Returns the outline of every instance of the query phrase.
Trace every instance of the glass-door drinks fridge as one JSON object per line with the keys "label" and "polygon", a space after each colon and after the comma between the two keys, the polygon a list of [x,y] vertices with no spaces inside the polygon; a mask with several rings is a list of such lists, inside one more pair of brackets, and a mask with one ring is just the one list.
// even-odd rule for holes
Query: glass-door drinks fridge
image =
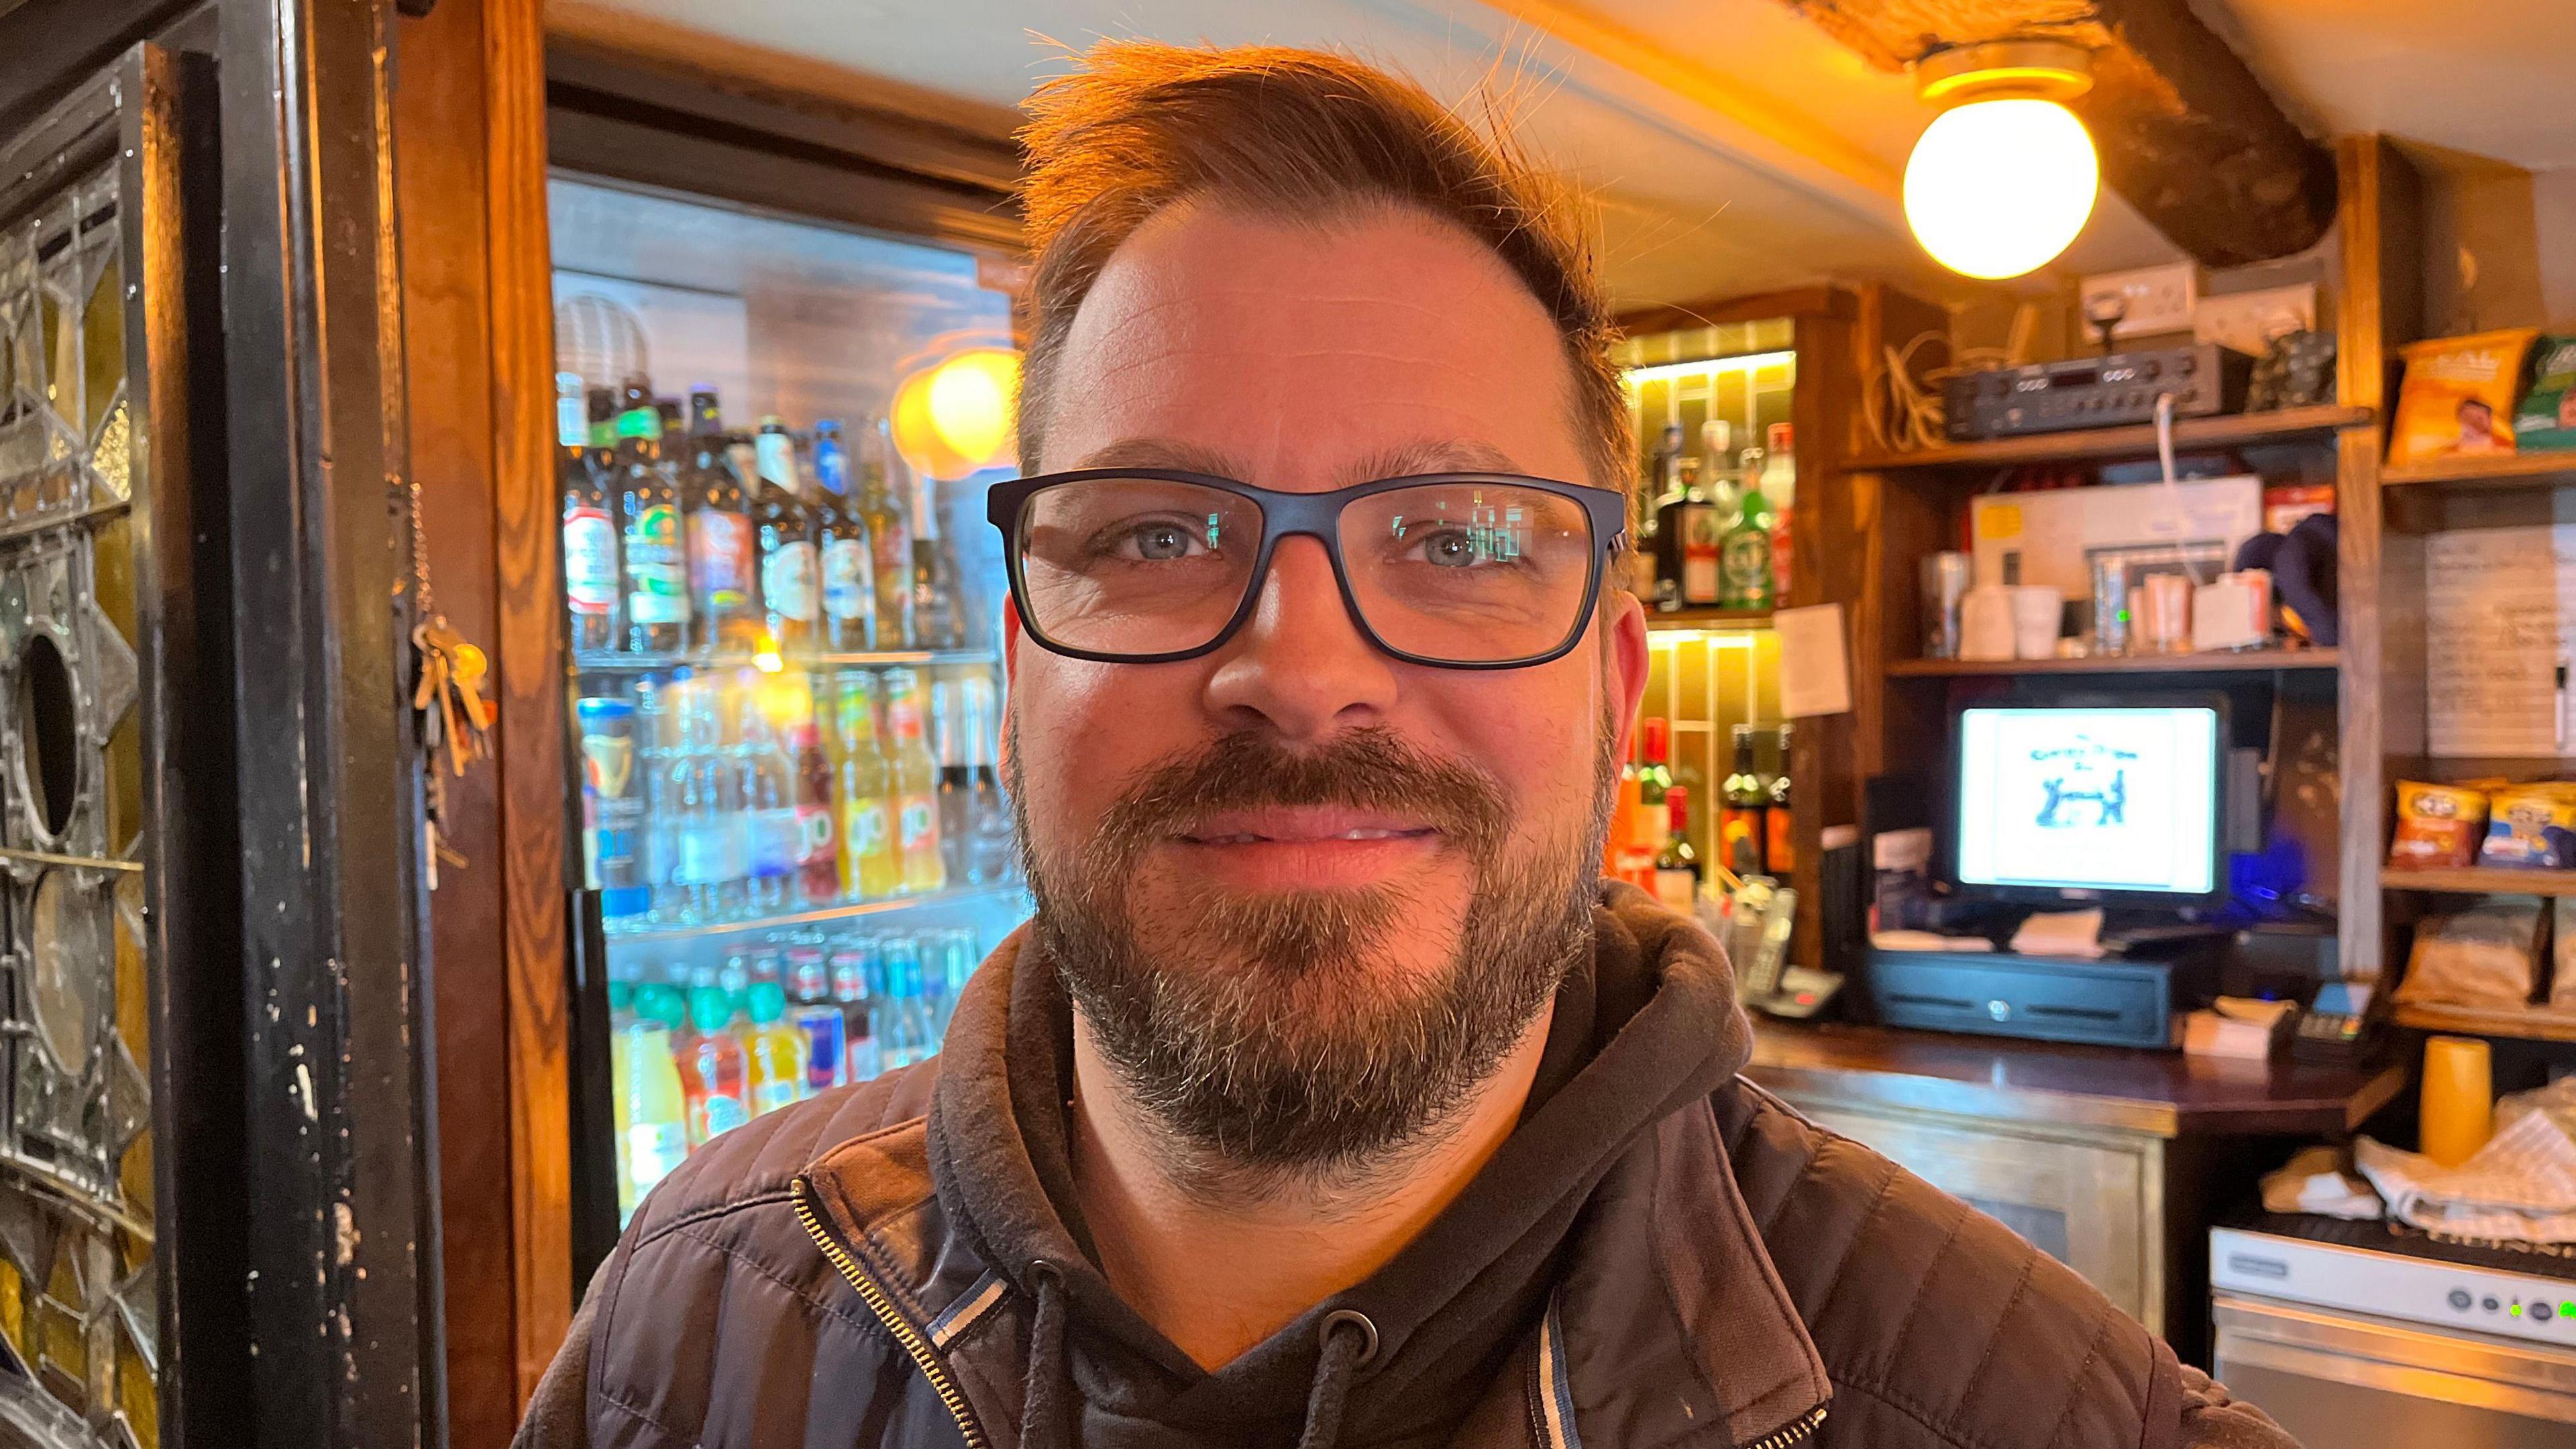
{"label": "glass-door drinks fridge", "polygon": [[764,1112],[936,1053],[959,988],[986,952],[1028,912],[997,767],[1002,687],[997,648],[1004,587],[998,548],[981,522],[984,490],[1007,471],[1012,352],[1006,257],[560,173],[549,188],[555,279],[563,606],[578,747],[585,942],[575,1056],[585,1176],[622,1222],[658,1180],[709,1138]]}

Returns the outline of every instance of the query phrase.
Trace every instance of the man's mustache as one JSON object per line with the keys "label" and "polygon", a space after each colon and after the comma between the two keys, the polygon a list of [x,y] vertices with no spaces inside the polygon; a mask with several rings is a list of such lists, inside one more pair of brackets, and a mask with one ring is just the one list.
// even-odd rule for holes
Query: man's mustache
{"label": "man's mustache", "polygon": [[1267,731],[1241,730],[1221,737],[1201,749],[1150,769],[1106,810],[1094,847],[1107,846],[1113,860],[1131,861],[1149,847],[1221,813],[1267,807],[1333,807],[1402,813],[1442,832],[1477,859],[1488,859],[1507,837],[1509,798],[1490,774],[1465,762],[1432,756],[1383,725],[1347,731],[1321,746],[1292,750]]}

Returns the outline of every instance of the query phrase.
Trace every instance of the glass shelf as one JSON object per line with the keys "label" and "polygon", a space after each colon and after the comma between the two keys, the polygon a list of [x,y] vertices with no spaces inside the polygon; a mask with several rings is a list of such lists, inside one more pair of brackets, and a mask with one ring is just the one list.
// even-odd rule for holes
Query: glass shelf
{"label": "glass shelf", "polygon": [[[759,669],[757,657],[749,654],[643,653],[621,651],[574,651],[574,669],[580,673],[640,673],[683,669]],[[881,668],[898,666],[991,665],[997,661],[993,650],[922,650],[780,656],[778,672],[823,667]]]}
{"label": "glass shelf", "polygon": [[634,929],[607,928],[605,935],[609,947],[691,941],[836,922],[889,913],[1027,895],[1024,883],[1016,879],[989,885],[957,887],[936,892],[896,897],[692,926]]}

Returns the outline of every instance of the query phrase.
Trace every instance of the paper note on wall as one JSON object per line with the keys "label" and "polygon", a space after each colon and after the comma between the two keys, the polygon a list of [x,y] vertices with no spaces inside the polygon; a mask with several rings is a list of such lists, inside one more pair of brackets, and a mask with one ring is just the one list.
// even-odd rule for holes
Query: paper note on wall
{"label": "paper note on wall", "polygon": [[1852,708],[1842,606],[1837,603],[1775,611],[1771,622],[1780,642],[1779,688],[1782,714],[1789,719],[1843,713]]}
{"label": "paper note on wall", "polygon": [[2558,669],[2576,657],[2576,524],[2448,531],[2430,535],[2426,542],[2426,635],[2428,745],[2436,756],[2551,756],[2565,752]]}

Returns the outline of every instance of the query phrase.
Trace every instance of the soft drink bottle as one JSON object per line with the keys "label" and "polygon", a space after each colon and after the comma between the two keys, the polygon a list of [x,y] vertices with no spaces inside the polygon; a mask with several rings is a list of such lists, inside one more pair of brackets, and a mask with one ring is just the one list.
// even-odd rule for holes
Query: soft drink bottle
{"label": "soft drink bottle", "polygon": [[796,727],[791,741],[796,791],[795,808],[798,827],[799,857],[796,878],[796,892],[809,907],[832,904],[841,894],[839,835],[832,795],[833,767],[822,746],[819,730],[810,718]]}
{"label": "soft drink bottle", "polygon": [[738,726],[734,753],[749,845],[746,891],[749,909],[757,916],[785,912],[803,856],[803,827],[799,818],[792,767],[771,726],[753,675],[746,675],[739,689]]}
{"label": "soft drink bottle", "polygon": [[971,677],[963,681],[964,719],[962,729],[972,773],[972,785],[966,879],[971,883],[984,884],[1007,880],[1015,860],[1015,832],[1010,810],[1001,789],[998,770],[998,726],[992,681],[985,677]]}
{"label": "soft drink bottle", "polygon": [[686,1112],[688,1145],[692,1149],[749,1120],[745,1053],[731,1026],[734,1012],[723,988],[715,986],[694,986],[687,997],[690,1031],[677,1047]]}
{"label": "soft drink bottle", "polygon": [[636,988],[636,1018],[612,1042],[623,1042],[622,1060],[614,1069],[615,1094],[622,1119],[625,1175],[620,1185],[621,1213],[631,1216],[635,1204],[683,1160],[690,1146],[686,1100],[674,1046],[675,1025],[684,1017],[679,991],[666,985],[648,984]]}
{"label": "soft drink bottle", "polygon": [[751,987],[748,1002],[749,1025],[745,1037],[751,1112],[757,1115],[791,1104],[805,1096],[807,1067],[804,1038],[787,1020],[787,998],[783,988],[777,981],[761,981]]}
{"label": "soft drink bottle", "polygon": [[724,921],[740,914],[745,902],[744,824],[738,774],[723,749],[715,692],[705,681],[692,680],[678,693],[679,738],[672,771],[672,806],[677,815],[678,859],[673,875],[683,890],[688,921]]}
{"label": "soft drink bottle", "polygon": [[968,713],[962,701],[964,681],[935,679],[930,686],[931,736],[937,767],[936,802],[940,852],[946,878],[952,882],[973,882],[968,852],[971,844],[974,782],[964,737]]}
{"label": "soft drink bottle", "polygon": [[884,1068],[880,1045],[873,1034],[873,1006],[868,979],[874,944],[862,941],[855,946],[834,952],[830,959],[830,982],[833,1000],[843,1015],[847,1060],[844,1079],[853,1083],[874,1079]]}
{"label": "soft drink bottle", "polygon": [[882,942],[885,981],[884,1010],[880,1015],[881,1054],[888,1071],[907,1066],[932,1055],[927,1014],[922,996],[923,984],[918,939],[908,936],[894,936]]}
{"label": "soft drink bottle", "polygon": [[794,1006],[791,1020],[805,1040],[808,1096],[848,1082],[847,1033],[843,1014],[832,998],[826,953],[818,947],[806,946],[788,950],[789,993]]}
{"label": "soft drink bottle", "polygon": [[882,749],[876,721],[874,680],[866,671],[846,671],[839,679],[836,718],[842,741],[838,806],[842,823],[841,883],[845,895],[860,900],[880,899],[898,892],[904,877],[895,834],[889,766]]}
{"label": "soft drink bottle", "polygon": [[628,1040],[634,1021],[634,985],[626,980],[612,979],[607,986],[615,1166],[621,1223],[631,1216],[635,1204],[629,1136],[631,1120],[625,1086],[629,1073]]}
{"label": "soft drink bottle", "polygon": [[887,722],[891,737],[888,762],[902,889],[907,892],[933,892],[946,884],[946,868],[940,851],[937,795],[939,768],[925,738],[922,703],[918,677],[909,668],[887,670]]}

